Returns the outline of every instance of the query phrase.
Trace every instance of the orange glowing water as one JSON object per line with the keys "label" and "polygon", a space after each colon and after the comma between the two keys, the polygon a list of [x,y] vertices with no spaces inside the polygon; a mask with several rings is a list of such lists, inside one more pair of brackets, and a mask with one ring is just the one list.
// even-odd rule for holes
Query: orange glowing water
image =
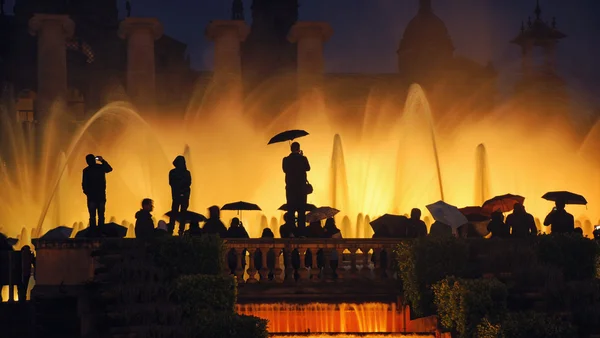
{"label": "orange glowing water", "polygon": [[[251,236],[258,237],[264,227],[277,228],[282,216],[277,209],[285,200],[281,160],[289,151],[287,143],[266,146],[270,136],[287,129],[305,129],[311,134],[299,140],[313,167],[308,177],[315,189],[308,202],[318,205],[331,205],[341,210],[338,219],[345,237],[370,237],[372,233],[367,220],[389,212],[405,214],[413,207],[420,207],[427,216],[425,205],[440,200],[442,189],[446,202],[459,206],[472,205],[498,194],[512,193],[526,196],[526,208],[541,220],[553,205],[539,197],[548,190],[569,190],[586,196],[590,207],[573,206],[568,208],[588,233],[600,215],[600,165],[595,157],[600,136],[600,125],[578,140],[569,137],[563,126],[550,120],[542,122],[529,121],[527,112],[509,110],[502,107],[475,120],[469,114],[453,113],[450,118],[437,121],[432,118],[424,92],[416,85],[410,89],[405,107],[398,106],[394,97],[371,97],[362,116],[345,117],[342,112],[326,108],[324,96],[316,94],[283,111],[277,118],[265,120],[254,107],[254,102],[269,102],[272,92],[254,96],[245,103],[245,112],[230,103],[217,104],[216,113],[209,113],[201,98],[193,99],[185,116],[172,111],[152,118],[137,113],[125,102],[110,103],[72,134],[62,128],[64,117],[58,108],[44,138],[42,156],[36,161],[27,135],[6,121],[9,111],[2,109],[4,135],[9,135],[10,143],[3,145],[5,158],[0,169],[0,229],[12,237],[41,223],[44,232],[59,225],[68,225],[87,220],[85,198],[81,191],[81,171],[85,165],[84,157],[88,152],[104,156],[115,169],[107,178],[108,188],[107,219],[132,221],[142,198],[154,198],[157,217],[170,208],[170,194],[167,177],[174,157],[185,152],[193,177],[191,209],[202,212],[209,206],[241,200],[257,203],[263,212],[244,212],[242,218]],[[223,212],[225,220],[235,216],[236,212]]]}
{"label": "orange glowing water", "polygon": [[333,304],[311,303],[306,305],[279,303],[275,304],[254,304],[236,305],[236,311],[241,314],[256,316],[268,320],[268,331],[272,333],[307,332],[316,332],[320,333],[337,332],[343,333],[348,332],[367,332],[371,333],[384,332],[399,332],[401,328],[401,317],[397,314],[395,304],[372,303],[354,304]]}

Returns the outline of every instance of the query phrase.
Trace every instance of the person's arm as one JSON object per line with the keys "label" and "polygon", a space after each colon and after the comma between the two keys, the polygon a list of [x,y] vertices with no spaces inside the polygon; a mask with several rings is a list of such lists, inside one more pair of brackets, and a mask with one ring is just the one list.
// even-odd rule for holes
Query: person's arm
{"label": "person's arm", "polygon": [[189,188],[190,186],[191,188],[192,181],[191,174],[189,170],[186,173],[186,179],[185,186]]}
{"label": "person's arm", "polygon": [[530,218],[529,216],[529,220],[530,226],[529,225],[530,234],[533,235],[537,235],[538,230],[535,221],[535,220],[532,215]]}
{"label": "person's arm", "polygon": [[87,183],[86,172],[84,169],[82,176],[82,189],[85,195],[86,194],[87,196]]}
{"label": "person's arm", "polygon": [[554,210],[548,214],[545,219],[543,224],[545,225],[543,226],[548,226],[552,224],[554,215],[553,217],[555,211]]}
{"label": "person's arm", "polygon": [[101,163],[103,169],[105,173],[109,173],[112,172],[113,169],[107,161],[101,157],[99,157],[99,159]]}
{"label": "person's arm", "polygon": [[307,157],[304,157],[305,163],[305,171],[308,171],[306,172],[310,171],[311,168],[310,167],[309,161],[308,161]]}
{"label": "person's arm", "polygon": [[286,159],[288,158],[283,158],[282,163],[282,169],[284,173],[287,173],[287,163]]}

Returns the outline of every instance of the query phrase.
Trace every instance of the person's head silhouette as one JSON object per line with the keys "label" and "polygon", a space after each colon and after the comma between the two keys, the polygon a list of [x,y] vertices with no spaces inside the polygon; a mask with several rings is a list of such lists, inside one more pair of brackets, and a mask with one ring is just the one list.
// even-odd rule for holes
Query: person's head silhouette
{"label": "person's head silhouette", "polygon": [[86,155],[86,162],[88,165],[92,165],[96,164],[96,159],[95,155],[91,154],[87,154],[89,155]]}
{"label": "person's head silhouette", "polygon": [[421,210],[417,208],[413,208],[411,211],[411,213],[410,218],[415,220],[419,220],[421,216]]}
{"label": "person's head silhouette", "polygon": [[556,210],[561,211],[563,211],[565,208],[566,203],[564,201],[560,201],[560,200],[555,202]]}
{"label": "person's head silhouette", "polygon": [[296,153],[300,152],[300,144],[297,142],[293,142],[291,145],[291,151],[292,153]]}
{"label": "person's head silhouette", "polygon": [[152,212],[153,210],[153,200],[148,198],[142,200],[142,209],[147,211]]}

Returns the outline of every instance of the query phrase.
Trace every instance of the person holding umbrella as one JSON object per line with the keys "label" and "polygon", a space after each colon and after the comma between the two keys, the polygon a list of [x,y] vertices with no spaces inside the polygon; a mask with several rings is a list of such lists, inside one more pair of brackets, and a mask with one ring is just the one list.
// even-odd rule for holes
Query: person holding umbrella
{"label": "person holding umbrella", "polygon": [[307,158],[303,154],[298,142],[291,143],[291,154],[284,158],[282,162],[282,168],[285,174],[286,192],[286,196],[288,211],[291,215],[298,214],[297,219],[297,226],[300,233],[303,233],[306,226],[306,210],[307,196],[309,192],[307,189],[307,172],[310,171],[310,165]]}
{"label": "person holding umbrella", "polygon": [[[185,157],[180,155],[176,157],[173,162],[174,168],[169,173],[169,183],[172,193],[172,204],[171,211],[173,214],[168,225],[170,233],[173,233],[176,217],[179,213],[183,213],[188,210],[191,191],[191,172],[187,169]],[[179,235],[183,235],[184,225],[180,221],[179,231]]]}
{"label": "person holding umbrella", "polygon": [[551,226],[551,234],[558,233],[573,233],[575,228],[574,223],[574,217],[569,213],[565,210],[565,202],[561,200],[557,200],[553,209],[546,217],[544,221],[544,226]]}

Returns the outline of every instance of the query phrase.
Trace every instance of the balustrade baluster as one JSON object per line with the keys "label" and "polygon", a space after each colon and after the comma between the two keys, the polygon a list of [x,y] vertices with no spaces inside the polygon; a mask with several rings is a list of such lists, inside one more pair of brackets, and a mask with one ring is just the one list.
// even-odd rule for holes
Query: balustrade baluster
{"label": "balustrade baluster", "polygon": [[255,277],[257,271],[255,267],[255,260],[254,260],[257,250],[256,248],[251,248],[249,249],[248,250],[250,259],[249,260],[249,267],[247,271],[248,275],[249,275],[247,280],[246,283],[257,283],[258,281]]}
{"label": "balustrade baluster", "polygon": [[263,283],[269,282],[268,276],[270,271],[270,269],[268,266],[268,262],[267,258],[269,254],[269,248],[267,247],[262,246],[259,248],[261,252],[261,258],[262,266],[259,272],[260,274],[260,282]]}
{"label": "balustrade baluster", "polygon": [[334,276],[335,271],[334,270],[331,263],[332,258],[332,254],[334,249],[323,249],[325,263],[324,261],[323,278],[326,281],[332,281]]}
{"label": "balustrade baluster", "polygon": [[282,283],[284,279],[280,278],[283,271],[280,266],[280,262],[281,248],[274,248],[275,257],[273,274],[274,272],[274,281],[278,283]]}
{"label": "balustrade baluster", "polygon": [[239,284],[244,283],[243,277],[244,277],[243,261],[245,258],[244,251],[243,247],[235,250],[236,258],[236,262],[235,275]]}
{"label": "balustrade baluster", "polygon": [[365,278],[370,278],[371,271],[370,268],[369,253],[368,253],[370,249],[369,247],[362,247],[364,248],[360,248],[363,253],[363,265],[360,271],[360,274]]}
{"label": "balustrade baluster", "polygon": [[285,267],[284,268],[284,282],[287,283],[293,283],[295,282],[294,273],[294,269],[292,261],[293,252],[292,248],[288,246],[288,247],[284,248],[283,255],[284,253],[284,263]]}
{"label": "balustrade baluster", "polygon": [[317,258],[318,248],[315,246],[310,249],[311,250],[312,258],[311,275],[311,279],[314,283],[315,282],[319,281],[320,268],[318,266],[318,260]]}
{"label": "balustrade baluster", "polygon": [[300,258],[300,266],[298,272],[299,277],[298,282],[306,282],[309,278],[309,273],[308,269],[305,264],[306,250],[305,248],[297,248]]}
{"label": "balustrade baluster", "polygon": [[383,279],[382,278],[381,257],[381,248],[374,248],[373,250],[374,264],[374,279],[377,280]]}
{"label": "balustrade baluster", "polygon": [[343,253],[344,249],[342,248],[337,248],[336,250],[338,254],[338,266],[335,272],[337,275],[337,280],[341,282],[345,279],[345,275],[347,272],[345,268],[344,269],[343,258]]}
{"label": "balustrade baluster", "polygon": [[350,251],[350,268],[348,272],[348,276],[352,279],[356,279],[358,277],[357,258],[357,254],[358,248],[354,247],[350,248],[347,249]]}

